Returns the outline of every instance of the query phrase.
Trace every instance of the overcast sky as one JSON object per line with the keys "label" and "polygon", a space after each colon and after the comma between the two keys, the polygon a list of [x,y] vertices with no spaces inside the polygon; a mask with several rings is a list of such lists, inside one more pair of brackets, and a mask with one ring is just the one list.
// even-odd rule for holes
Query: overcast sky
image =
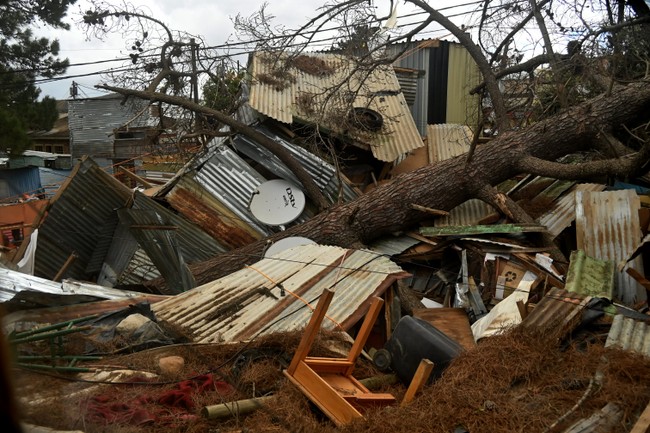
{"label": "overcast sky", "polygon": [[[121,34],[114,34],[104,40],[88,39],[78,25],[83,11],[89,9],[87,0],[80,0],[69,9],[67,20],[72,30],[52,32],[41,28],[38,33],[59,39],[61,47],[60,56],[70,60],[71,65],[64,77],[49,83],[41,83],[42,96],[48,96],[58,99],[69,99],[72,81],[78,83],[79,97],[90,97],[103,94],[93,87],[103,79],[100,75],[81,76],[97,73],[112,67],[122,66],[120,62],[105,62],[109,60],[126,58],[130,52]],[[263,4],[262,0],[188,0],[184,1],[172,0],[133,0],[132,4],[141,7],[174,30],[183,31],[202,37],[206,44],[211,45],[223,44],[234,36],[232,18],[238,14],[247,17],[258,11]],[[273,25],[295,28],[303,24],[317,13],[317,9],[323,4],[323,0],[284,0],[269,2],[265,10],[274,17]],[[437,0],[434,7],[443,8],[465,3],[471,0]],[[421,38],[449,38],[448,33],[437,28],[423,34]],[[413,12],[400,3],[397,10],[399,16]],[[90,65],[74,66],[81,63],[91,63]],[[457,12],[459,9],[450,9],[449,13]],[[462,17],[458,17],[457,24],[462,22]],[[112,4],[123,4],[115,0]],[[419,18],[410,17],[411,22]],[[388,2],[384,2],[384,7],[388,7]]]}

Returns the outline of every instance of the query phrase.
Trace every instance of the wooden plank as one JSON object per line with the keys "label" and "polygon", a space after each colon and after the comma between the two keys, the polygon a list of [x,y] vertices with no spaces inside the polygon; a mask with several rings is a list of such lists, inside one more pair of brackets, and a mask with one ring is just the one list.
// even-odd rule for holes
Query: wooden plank
{"label": "wooden plank", "polygon": [[303,361],[307,356],[315,339],[319,332],[322,321],[330,304],[334,294],[334,292],[328,289],[325,289],[322,294],[315,310],[303,334],[303,336],[295,353],[291,363],[287,370],[290,375],[293,375],[298,363]]}
{"label": "wooden plank", "polygon": [[494,225],[453,226],[427,227],[420,228],[420,233],[424,236],[457,236],[483,234],[503,234],[514,233],[537,232],[547,232],[546,226],[535,224],[496,224]]}
{"label": "wooden plank", "polygon": [[422,359],[407,390],[400,406],[404,407],[412,401],[417,393],[420,391],[427,381],[434,367],[434,363],[427,359]]}
{"label": "wooden plank", "polygon": [[415,317],[424,320],[442,332],[450,338],[460,344],[465,350],[473,349],[476,345],[467,314],[463,308],[427,308],[425,309],[413,309],[413,316]]}
{"label": "wooden plank", "polygon": [[[354,419],[362,417],[362,414],[330,387],[327,382],[301,361],[295,367],[293,375],[288,374],[287,370],[283,373],[318,407],[339,427],[347,424]],[[302,385],[308,383],[308,388]]]}
{"label": "wooden plank", "polygon": [[630,433],[648,433],[650,430],[650,402],[644,410],[635,424]]}
{"label": "wooden plank", "polygon": [[382,299],[378,297],[374,297],[374,298],[367,314],[366,315],[361,327],[357,334],[353,345],[350,351],[347,359],[352,363],[346,374],[351,375],[354,368],[354,364],[358,358],[369,336],[375,322],[378,316],[383,303]]}
{"label": "wooden plank", "polygon": [[344,374],[349,368],[355,365],[346,359],[316,359],[308,357],[303,361],[316,372],[320,374],[325,373],[335,373]]}

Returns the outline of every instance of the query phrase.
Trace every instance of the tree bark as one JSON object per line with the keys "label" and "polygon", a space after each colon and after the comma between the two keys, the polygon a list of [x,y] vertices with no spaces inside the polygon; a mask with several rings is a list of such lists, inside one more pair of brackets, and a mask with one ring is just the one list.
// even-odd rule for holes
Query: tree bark
{"label": "tree bark", "polygon": [[[221,254],[203,262],[191,264],[190,268],[199,286],[220,278],[262,258],[264,249],[270,243],[289,236],[305,236],[318,243],[346,247],[358,247],[389,234],[411,230],[424,220],[432,218],[427,212],[414,210],[412,205],[448,211],[472,197],[489,197],[488,188],[521,173],[537,174],[532,161],[539,161],[558,166],[557,159],[568,154],[590,149],[602,131],[610,131],[624,124],[633,125],[642,120],[647,122],[650,111],[650,86],[640,82],[618,90],[609,96],[602,96],[572,108],[523,130],[508,132],[477,148],[472,162],[466,163],[464,155],[423,167],[412,172],[405,173],[361,196],[352,202],[334,207],[284,231],[241,248]],[[640,151],[612,163],[599,165],[599,175],[625,176],[647,162],[649,144]],[[589,165],[586,171],[579,165],[562,165],[561,173],[564,179],[586,180],[595,173]],[[146,284],[154,288],[164,287],[164,281],[160,277]],[[546,166],[540,166],[540,171],[547,170]],[[517,218],[517,210],[510,215]]]}
{"label": "tree bark", "polygon": [[[472,162],[466,164],[464,155],[405,173],[361,196],[352,202],[337,206],[315,216],[309,220],[269,237],[189,267],[199,285],[218,279],[262,258],[265,247],[270,243],[289,236],[305,236],[318,243],[346,247],[359,247],[388,234],[411,230],[424,220],[432,218],[427,212],[414,210],[412,204],[447,211],[471,198],[485,195],[486,186],[497,184],[523,172],[538,174],[530,158],[560,166],[555,161],[562,156],[591,148],[603,130],[609,131],[623,124],[634,124],[647,117],[650,110],[650,85],[635,84],[621,89],[607,97],[601,96],[520,131],[511,131],[477,148]],[[635,157],[627,156],[609,164],[599,164],[598,176],[611,175],[623,176],[640,166],[639,161],[647,162],[648,144]],[[595,174],[590,170],[583,170],[581,165],[563,165],[557,174],[566,179],[586,179],[584,174]],[[153,287],[164,287],[164,281],[159,278],[146,283]]]}
{"label": "tree bark", "polygon": [[144,91],[120,88],[106,85],[99,85],[97,87],[127,96],[134,96],[146,100],[162,102],[186,108],[195,112],[204,114],[213,117],[223,124],[227,125],[233,130],[250,138],[266,148],[278,157],[296,176],[304,188],[307,196],[311,198],[321,212],[330,205],[306,169],[287,151],[282,146],[263,134],[245,124],[244,124],[221,112],[196,103],[190,100],[181,97],[168,95],[151,91]]}

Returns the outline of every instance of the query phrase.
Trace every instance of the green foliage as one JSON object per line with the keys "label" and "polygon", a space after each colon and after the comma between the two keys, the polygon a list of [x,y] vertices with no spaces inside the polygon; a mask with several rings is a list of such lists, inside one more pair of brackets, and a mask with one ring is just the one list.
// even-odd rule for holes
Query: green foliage
{"label": "green foliage", "polygon": [[65,17],[68,7],[77,0],[47,0],[43,1],[23,0],[5,0],[0,3],[0,151],[10,148],[14,154],[18,154],[29,144],[28,131],[50,129],[57,117],[55,101],[49,97],[39,101],[40,91],[33,83],[37,77],[51,78],[64,73],[68,65],[68,60],[62,60],[57,57],[60,49],[58,41],[40,37],[35,37],[30,27],[37,25],[45,25],[61,29],[68,29],[69,25],[60,21]]}
{"label": "green foliage", "polygon": [[203,87],[203,91],[204,105],[210,108],[226,113],[230,113],[234,112],[237,106],[237,99],[239,92],[240,84],[244,76],[244,72],[227,71],[219,79],[208,81]]}

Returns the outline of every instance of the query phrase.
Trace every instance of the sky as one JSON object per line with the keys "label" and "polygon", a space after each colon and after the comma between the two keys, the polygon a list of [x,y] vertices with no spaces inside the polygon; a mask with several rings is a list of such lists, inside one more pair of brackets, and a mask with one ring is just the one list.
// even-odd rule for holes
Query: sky
{"label": "sky", "polygon": [[[102,81],[101,75],[91,75],[107,69],[123,66],[123,62],[114,62],[110,60],[128,58],[130,51],[122,34],[114,33],[101,40],[87,36],[79,25],[84,11],[89,9],[88,1],[80,0],[71,7],[65,20],[71,27],[70,31],[59,30],[53,31],[46,28],[36,29],[37,34],[58,39],[61,47],[60,57],[68,58],[71,65],[63,76],[52,82],[38,83],[41,90],[41,97],[48,96],[58,99],[69,99],[73,80],[77,83],[78,97],[93,97],[105,93],[93,87]],[[132,0],[131,4],[141,8],[173,29],[201,36],[207,45],[220,45],[236,36],[232,20],[236,16],[248,17],[260,10],[263,4],[263,0],[188,0],[184,1],[172,0]],[[324,0],[284,0],[268,2],[265,9],[268,15],[274,17],[271,21],[274,27],[297,28],[316,15]],[[470,0],[437,0],[435,6],[440,9],[466,3]],[[450,34],[437,28],[423,34],[422,38],[444,38]],[[398,16],[407,15],[414,10],[407,10],[401,1],[397,11]],[[406,20],[413,21],[419,17],[398,18],[398,25]],[[387,11],[379,11],[383,14],[389,10],[388,2],[382,2]],[[110,1],[113,5],[120,5],[124,2]],[[449,9],[450,13],[459,9]],[[461,16],[457,22],[462,23]]]}

